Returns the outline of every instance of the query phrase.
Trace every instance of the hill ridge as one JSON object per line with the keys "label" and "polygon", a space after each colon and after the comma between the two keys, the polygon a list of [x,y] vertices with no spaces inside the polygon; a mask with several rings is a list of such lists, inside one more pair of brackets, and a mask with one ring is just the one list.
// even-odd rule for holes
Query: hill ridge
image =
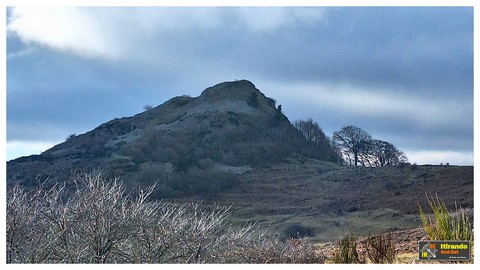
{"label": "hill ridge", "polygon": [[[308,143],[300,132],[294,128],[273,99],[265,96],[253,83],[247,80],[240,80],[220,83],[205,89],[198,97],[180,96],[174,97],[157,106],[132,116],[110,120],[83,134],[69,137],[65,142],[58,144],[39,155],[17,159],[7,163],[7,179],[8,183],[19,182],[34,183],[37,175],[46,173],[63,177],[72,171],[101,169],[113,175],[130,176],[145,171],[148,162],[164,168],[168,172],[182,171],[208,164],[209,169],[216,163],[232,166],[256,166],[278,162],[287,157],[298,154],[307,155]],[[160,177],[158,171],[155,176]]]}

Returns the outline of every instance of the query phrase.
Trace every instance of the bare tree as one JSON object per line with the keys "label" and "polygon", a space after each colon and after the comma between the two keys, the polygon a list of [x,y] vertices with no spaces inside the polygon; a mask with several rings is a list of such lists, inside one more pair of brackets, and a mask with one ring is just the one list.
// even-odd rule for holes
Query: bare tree
{"label": "bare tree", "polygon": [[296,120],[293,125],[297,129],[301,132],[310,144],[313,150],[317,152],[317,156],[336,162],[341,160],[341,157],[336,148],[333,144],[330,138],[325,135],[325,134],[316,122],[311,118],[305,120]]}
{"label": "bare tree", "polygon": [[322,140],[326,137],[325,135],[316,122],[314,122],[312,118],[310,118],[306,120],[296,120],[294,123],[295,128],[297,128],[304,136],[307,140],[308,141],[313,143],[317,141]]}
{"label": "bare tree", "polygon": [[345,155],[349,156],[353,156],[353,162],[354,166],[358,166],[360,156],[368,154],[368,152],[372,138],[371,135],[359,128],[354,126],[347,126],[342,128],[342,130],[334,132],[333,137],[333,141],[338,145],[339,145]]}
{"label": "bare tree", "polygon": [[371,165],[379,167],[388,166],[394,166],[407,161],[406,156],[400,151],[392,144],[388,142],[379,140],[372,140],[370,150],[370,156],[369,160],[371,160]]}

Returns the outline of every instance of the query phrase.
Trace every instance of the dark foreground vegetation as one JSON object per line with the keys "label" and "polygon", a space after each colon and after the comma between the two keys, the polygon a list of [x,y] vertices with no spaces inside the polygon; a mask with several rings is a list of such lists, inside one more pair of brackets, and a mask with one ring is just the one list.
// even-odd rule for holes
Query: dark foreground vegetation
{"label": "dark foreground vegetation", "polygon": [[266,231],[261,231],[252,223],[239,228],[234,228],[225,222],[230,212],[228,208],[216,206],[204,206],[198,203],[178,204],[148,200],[154,188],[126,194],[121,181],[104,179],[101,174],[76,175],[74,188],[58,185],[48,188],[41,184],[36,191],[27,192],[19,185],[8,191],[7,212],[6,254],[8,263],[323,263],[325,258],[315,252],[313,244],[305,239],[292,239],[283,241],[267,236]]}

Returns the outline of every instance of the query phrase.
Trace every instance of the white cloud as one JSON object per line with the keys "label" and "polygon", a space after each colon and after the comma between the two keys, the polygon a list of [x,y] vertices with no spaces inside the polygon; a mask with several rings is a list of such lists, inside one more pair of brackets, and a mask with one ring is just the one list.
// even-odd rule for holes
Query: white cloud
{"label": "white cloud", "polygon": [[34,154],[39,154],[44,151],[47,150],[57,144],[58,142],[31,141],[30,141],[7,141],[6,146],[6,160],[8,161],[22,156],[26,156]]}
{"label": "white cloud", "polygon": [[319,8],[305,8],[267,7],[243,7],[235,9],[235,10],[240,22],[246,25],[250,29],[256,31],[266,31],[271,30],[288,25],[291,25],[300,22],[308,23],[309,22],[318,22],[324,18],[324,10]]}
{"label": "white cloud", "polygon": [[[34,43],[58,50],[69,51],[82,56],[109,58],[113,59],[137,56],[145,57],[154,51],[157,55],[163,44],[150,43],[163,37],[165,43],[181,34],[181,30],[198,31],[224,28],[227,32],[231,26],[239,26],[243,29],[251,31],[268,31],[299,22],[316,22],[323,18],[323,10],[318,8],[255,7],[174,7],[126,8],[120,7],[112,8],[62,7],[13,7],[7,25],[7,33],[16,35],[26,43]],[[148,49],[149,54],[137,51]]]}
{"label": "white cloud", "polygon": [[473,162],[474,158],[473,152],[469,151],[433,151],[435,150],[429,151],[407,150],[403,152],[407,155],[407,156],[411,164],[415,163],[419,165],[425,164],[429,164],[436,165],[443,163],[444,164],[448,163],[451,165],[468,165],[473,166]]}
{"label": "white cloud", "polygon": [[392,119],[406,119],[414,125],[425,129],[438,127],[444,125],[451,125],[460,123],[465,121],[466,116],[472,115],[473,109],[471,102],[466,102],[452,98],[448,99],[427,99],[416,95],[410,92],[408,94],[390,89],[367,89],[345,84],[341,85],[331,84],[315,84],[297,83],[287,84],[283,83],[282,85],[275,85],[269,86],[269,89],[275,89],[275,95],[287,99],[292,99],[292,88],[296,91],[295,98],[305,104],[314,104],[318,107],[329,109],[346,114],[365,117],[365,118],[388,117]]}
{"label": "white cloud", "polygon": [[66,51],[71,51],[83,56],[94,57],[100,56],[110,58],[118,57],[119,52],[117,48],[113,45],[112,38],[106,30],[105,26],[100,24],[100,20],[94,16],[86,8],[64,7],[14,7],[12,10],[7,27],[7,31],[16,34],[20,39],[26,43],[36,43],[56,49]]}

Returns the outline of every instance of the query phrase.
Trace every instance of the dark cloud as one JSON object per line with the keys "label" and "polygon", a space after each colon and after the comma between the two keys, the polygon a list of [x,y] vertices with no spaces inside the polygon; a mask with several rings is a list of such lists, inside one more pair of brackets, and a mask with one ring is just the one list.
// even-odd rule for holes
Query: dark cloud
{"label": "dark cloud", "polygon": [[[300,32],[290,31],[295,37],[288,41],[275,38],[265,43],[258,51],[267,58],[263,63],[266,70],[272,71],[268,74],[284,80],[304,80],[341,83],[346,82],[363,86],[392,86],[420,89],[424,91],[449,91],[452,87],[470,90],[466,93],[472,95],[473,75],[473,10],[469,8],[343,8],[332,10],[326,18],[327,22]],[[270,48],[273,43],[276,48]]]}

